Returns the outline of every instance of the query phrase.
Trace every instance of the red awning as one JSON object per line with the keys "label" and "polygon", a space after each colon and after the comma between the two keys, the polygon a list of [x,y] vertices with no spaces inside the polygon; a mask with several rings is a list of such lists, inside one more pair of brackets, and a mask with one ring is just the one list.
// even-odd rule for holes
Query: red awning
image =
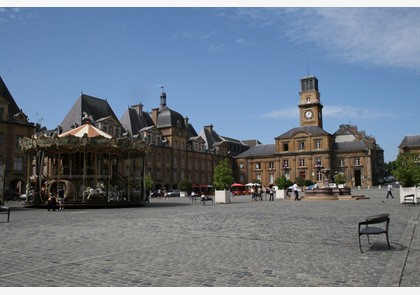
{"label": "red awning", "polygon": [[232,187],[244,187],[245,185],[239,183],[235,183],[230,186]]}

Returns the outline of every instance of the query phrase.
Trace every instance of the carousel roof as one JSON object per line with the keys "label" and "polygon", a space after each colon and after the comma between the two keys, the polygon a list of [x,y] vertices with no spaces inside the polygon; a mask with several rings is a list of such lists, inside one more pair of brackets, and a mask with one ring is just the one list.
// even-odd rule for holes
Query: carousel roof
{"label": "carousel roof", "polygon": [[59,137],[64,137],[70,135],[71,135],[82,138],[80,137],[83,137],[85,133],[89,138],[100,136],[101,136],[109,139],[113,137],[109,134],[99,129],[88,123],[68,131],[59,135]]}

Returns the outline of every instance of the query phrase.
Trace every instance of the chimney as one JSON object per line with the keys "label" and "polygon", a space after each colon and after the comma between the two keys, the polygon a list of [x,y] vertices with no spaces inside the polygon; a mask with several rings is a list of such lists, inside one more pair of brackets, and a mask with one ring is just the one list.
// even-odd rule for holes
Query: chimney
{"label": "chimney", "polygon": [[140,102],[139,104],[131,106],[131,108],[135,109],[138,115],[140,116],[142,114],[143,110],[143,106]]}
{"label": "chimney", "polygon": [[154,108],[153,110],[152,108],[152,119],[155,125],[157,125],[158,113],[159,108],[158,110],[158,108]]}
{"label": "chimney", "polygon": [[213,133],[213,125],[211,124],[203,127],[211,134]]}

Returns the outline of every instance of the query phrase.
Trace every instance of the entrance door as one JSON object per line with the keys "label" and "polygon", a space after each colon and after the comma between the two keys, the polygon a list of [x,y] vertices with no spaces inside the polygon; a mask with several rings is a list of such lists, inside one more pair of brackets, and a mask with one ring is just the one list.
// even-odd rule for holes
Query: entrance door
{"label": "entrance door", "polygon": [[355,170],[354,172],[355,186],[361,186],[361,171],[359,170]]}

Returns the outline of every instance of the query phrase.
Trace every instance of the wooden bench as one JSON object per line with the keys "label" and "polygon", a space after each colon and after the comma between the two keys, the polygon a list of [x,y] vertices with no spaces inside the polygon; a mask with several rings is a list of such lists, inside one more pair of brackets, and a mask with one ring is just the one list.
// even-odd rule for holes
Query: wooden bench
{"label": "wooden bench", "polygon": [[[369,236],[374,235],[385,234],[386,236],[388,246],[389,250],[391,248],[390,246],[388,234],[389,223],[390,221],[389,214],[386,213],[367,217],[365,221],[359,222],[358,226],[359,246],[361,252],[363,253],[361,245],[360,237],[363,235],[367,235],[368,243],[370,244]],[[384,223],[386,224],[382,227],[378,226],[372,226],[370,225],[381,224]]]}
{"label": "wooden bench", "polygon": [[9,207],[1,206],[0,207],[0,214],[7,214],[7,222],[9,222],[10,218],[10,209]]}
{"label": "wooden bench", "polygon": [[405,196],[404,197],[404,202],[403,200],[402,204],[411,204],[415,205],[415,196],[414,194],[410,194]]}

